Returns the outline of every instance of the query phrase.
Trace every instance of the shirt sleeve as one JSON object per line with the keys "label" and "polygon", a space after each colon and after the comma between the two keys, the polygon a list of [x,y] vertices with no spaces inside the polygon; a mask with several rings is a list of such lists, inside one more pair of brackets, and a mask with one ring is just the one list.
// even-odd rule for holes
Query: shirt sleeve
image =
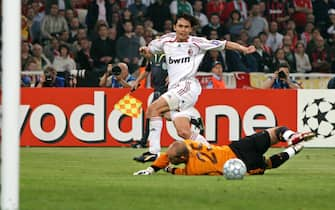
{"label": "shirt sleeve", "polygon": [[175,39],[175,33],[169,33],[157,39],[152,40],[149,44],[148,46],[151,53],[154,54],[160,54],[164,53],[163,50],[164,43]]}
{"label": "shirt sleeve", "polygon": [[151,166],[154,166],[152,167],[162,169],[168,166],[169,164],[169,162],[168,157],[166,153],[164,153],[160,155],[154,162]]}
{"label": "shirt sleeve", "polygon": [[209,40],[205,38],[199,37],[192,37],[191,39],[193,43],[197,46],[202,50],[204,51],[211,50],[224,50],[226,45],[226,40],[222,41],[218,40]]}

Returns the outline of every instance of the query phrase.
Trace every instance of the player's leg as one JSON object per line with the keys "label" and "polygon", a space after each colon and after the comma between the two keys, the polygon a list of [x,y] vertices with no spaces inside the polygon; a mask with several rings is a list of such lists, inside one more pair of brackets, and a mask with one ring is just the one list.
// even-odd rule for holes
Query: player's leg
{"label": "player's leg", "polygon": [[[177,132],[177,133],[181,138],[186,139],[190,139],[204,143],[207,143],[207,140],[200,134],[201,128],[195,129],[191,129],[191,119],[196,119],[200,118],[200,114],[199,113],[193,106],[189,108],[179,112],[171,112],[171,117]],[[196,127],[196,125],[193,126]]]}
{"label": "player's leg", "polygon": [[284,150],[284,151],[277,154],[273,155],[265,160],[266,164],[266,169],[270,169],[277,168],[283,164],[288,160],[293,157],[297,154],[303,149],[303,144],[301,143],[297,143],[299,144],[292,145]]}
{"label": "player's leg", "polygon": [[[147,144],[149,135],[150,133],[150,118],[147,118],[145,123],[145,127],[143,135],[141,139],[137,142],[132,144],[132,147],[137,148],[145,148]],[[150,104],[156,100],[161,96],[161,92],[159,91],[155,91],[153,94],[153,98]]]}
{"label": "player's leg", "polygon": [[286,142],[290,145],[299,144],[297,143],[310,140],[316,135],[312,132],[296,132],[291,130],[284,126],[280,126],[282,127],[279,127],[267,129],[269,132],[271,137],[271,141],[273,141],[272,145],[273,144],[277,143],[279,141]]}

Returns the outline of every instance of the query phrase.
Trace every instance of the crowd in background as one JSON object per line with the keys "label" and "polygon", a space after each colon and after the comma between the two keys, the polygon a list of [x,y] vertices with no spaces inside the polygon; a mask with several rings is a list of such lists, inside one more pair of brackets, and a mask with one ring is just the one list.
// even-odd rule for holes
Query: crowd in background
{"label": "crowd in background", "polygon": [[[123,73],[125,78],[131,75],[136,76],[139,68],[143,62],[138,50],[142,46],[146,45],[153,39],[166,33],[173,32],[173,25],[176,15],[183,13],[188,13],[198,18],[200,24],[194,28],[193,35],[202,36],[210,39],[231,40],[246,46],[251,44],[255,45],[257,51],[249,55],[245,55],[235,51],[209,51],[205,56],[199,68],[199,72],[211,72],[213,64],[221,63],[223,72],[258,72],[273,73],[281,63],[289,63],[290,72],[307,73],[313,72],[326,73],[335,73],[335,0],[270,0],[266,1],[258,0],[162,0],[22,0],[22,71],[45,70],[44,76],[22,75],[22,86],[36,87],[48,80],[48,76],[57,77],[59,86],[72,86],[78,82],[77,86],[99,86],[99,77],[105,73],[107,64],[122,62],[127,63],[128,69]],[[86,70],[80,81],[73,82],[73,77],[71,73],[73,69]]]}

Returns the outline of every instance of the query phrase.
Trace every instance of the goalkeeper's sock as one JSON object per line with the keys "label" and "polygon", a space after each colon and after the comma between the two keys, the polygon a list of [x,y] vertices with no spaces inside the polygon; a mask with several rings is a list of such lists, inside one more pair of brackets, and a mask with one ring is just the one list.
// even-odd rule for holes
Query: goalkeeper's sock
{"label": "goalkeeper's sock", "polygon": [[278,154],[276,154],[272,156],[266,161],[268,170],[269,169],[272,168],[277,168],[287,161],[289,159],[293,157],[300,152],[303,148],[303,144],[297,144],[295,145],[290,147],[286,149],[282,152]]}
{"label": "goalkeeper's sock", "polygon": [[158,154],[161,150],[160,140],[161,136],[161,132],[163,124],[162,119],[161,117],[154,117],[150,119],[150,130],[148,139],[149,141],[149,152],[151,152],[153,154]]}
{"label": "goalkeeper's sock", "polygon": [[277,137],[280,141],[289,141],[290,139],[296,132],[293,131],[288,129],[289,128],[282,126],[284,127],[280,127],[276,129],[276,133]]}

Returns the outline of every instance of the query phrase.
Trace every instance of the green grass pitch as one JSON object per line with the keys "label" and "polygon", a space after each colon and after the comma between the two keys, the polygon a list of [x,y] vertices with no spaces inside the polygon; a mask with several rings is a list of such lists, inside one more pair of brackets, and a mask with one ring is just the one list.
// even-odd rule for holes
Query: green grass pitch
{"label": "green grass pitch", "polygon": [[[141,164],[132,160],[133,157],[145,151],[143,149],[121,148],[21,148],[20,162],[20,210],[27,210],[142,210],[158,210],[162,209],[173,210],[203,209],[238,210],[264,210],[268,209],[275,210],[307,210],[311,209],[320,210],[335,210],[335,149],[310,149],[306,148],[299,154],[280,168],[267,171],[264,176],[248,176],[238,181],[227,181],[224,177],[196,176],[175,176],[161,172],[151,176],[132,176],[133,172],[145,168],[151,164]],[[281,150],[271,149],[267,155]]]}

